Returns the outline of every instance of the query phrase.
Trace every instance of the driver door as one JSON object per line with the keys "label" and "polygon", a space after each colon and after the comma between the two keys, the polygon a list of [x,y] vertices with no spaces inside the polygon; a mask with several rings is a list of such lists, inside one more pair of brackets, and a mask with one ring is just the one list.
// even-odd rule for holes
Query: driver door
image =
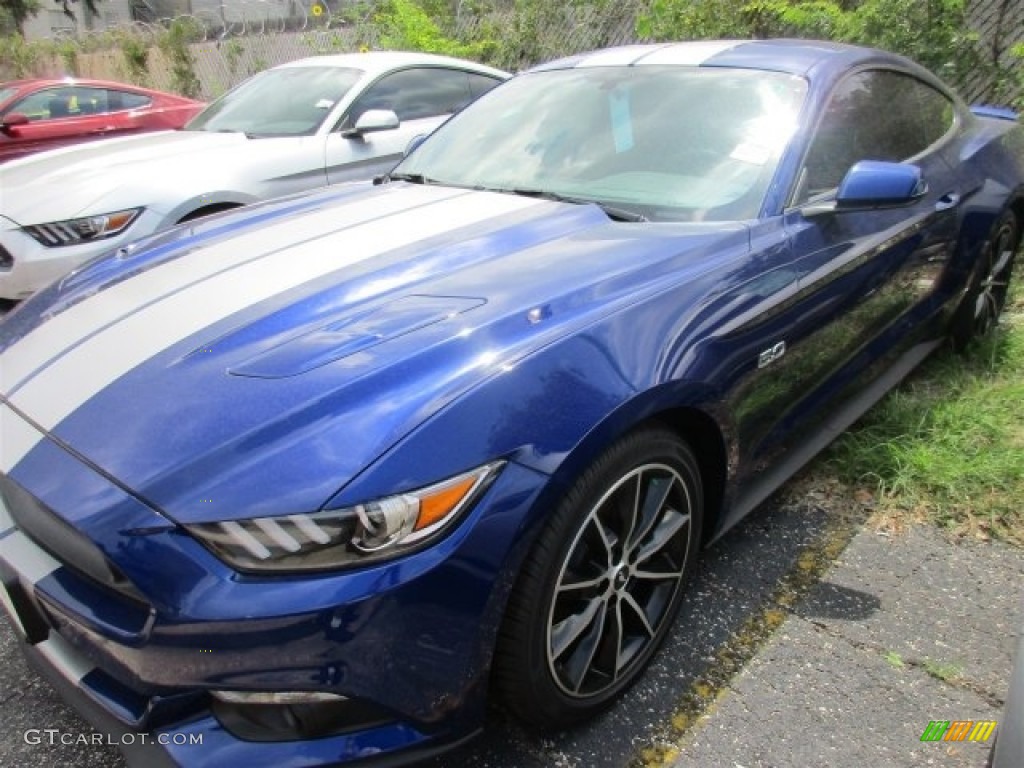
{"label": "driver door", "polygon": [[[776,390],[779,396],[764,407],[742,402],[738,410],[747,416],[739,426],[754,466],[768,467],[823,430],[823,425],[843,422],[847,410],[862,410],[859,398],[869,398],[885,375],[896,375],[914,355],[926,353],[932,331],[926,321],[942,307],[941,279],[954,251],[959,203],[967,191],[959,188],[956,176],[941,154],[956,130],[955,106],[943,93],[908,75],[886,70],[867,70],[851,75],[837,87],[809,144],[792,204],[782,218],[790,253],[787,273],[796,283],[783,317],[765,325],[756,345],[762,363],[744,391],[756,399]],[[918,166],[928,187],[925,194],[903,205],[828,211],[821,205],[830,202],[848,169],[861,160],[904,162]]]}

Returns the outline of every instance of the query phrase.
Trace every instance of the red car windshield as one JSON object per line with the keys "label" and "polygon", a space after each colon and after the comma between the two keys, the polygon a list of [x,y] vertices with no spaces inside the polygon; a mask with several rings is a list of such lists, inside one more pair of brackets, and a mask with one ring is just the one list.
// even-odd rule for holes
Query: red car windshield
{"label": "red car windshield", "polygon": [[0,86],[0,106],[1,106],[12,97],[17,93],[17,89],[13,87],[5,86]]}

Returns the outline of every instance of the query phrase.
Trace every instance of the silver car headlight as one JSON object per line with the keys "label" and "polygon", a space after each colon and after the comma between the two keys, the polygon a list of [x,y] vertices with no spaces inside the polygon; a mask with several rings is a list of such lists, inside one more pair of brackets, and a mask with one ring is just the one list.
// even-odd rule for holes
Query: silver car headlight
{"label": "silver car headlight", "polygon": [[44,246],[52,247],[72,245],[112,237],[125,231],[138,217],[144,209],[140,207],[104,214],[74,219],[27,226],[22,229]]}
{"label": "silver car headlight", "polygon": [[184,527],[224,562],[239,570],[255,572],[288,572],[332,569],[355,566],[392,558],[422,546],[442,536],[493,480],[505,462],[494,462],[428,487],[348,507],[311,513],[189,525]]}

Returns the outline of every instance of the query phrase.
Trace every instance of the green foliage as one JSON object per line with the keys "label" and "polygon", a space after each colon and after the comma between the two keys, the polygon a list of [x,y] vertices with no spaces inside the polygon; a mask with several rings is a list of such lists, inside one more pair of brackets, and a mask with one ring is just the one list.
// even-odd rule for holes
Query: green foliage
{"label": "green foliage", "polygon": [[638,16],[636,27],[637,35],[643,40],[679,40],[725,38],[739,39],[753,36],[752,26],[744,11],[745,5],[734,0],[654,0],[649,13]]}
{"label": "green foliage", "polygon": [[378,31],[378,43],[381,48],[391,50],[413,50],[467,58],[485,59],[489,50],[494,45],[486,39],[470,42],[463,42],[446,35],[422,7],[412,0],[388,0],[380,6],[374,18]]}
{"label": "green foliage", "polygon": [[894,668],[903,668],[905,665],[901,655],[897,652],[893,651],[887,651],[884,655],[885,660]]}
{"label": "green foliage", "polygon": [[866,0],[845,3],[831,0],[749,0],[742,2],[727,0],[654,0],[649,12],[638,16],[636,29],[640,37],[658,40],[717,38],[744,38],[785,36],[832,39],[876,47],[906,55],[955,82],[979,66],[980,58],[977,48],[977,35],[969,31],[965,0]]}
{"label": "green foliage", "polygon": [[923,667],[927,674],[936,679],[944,682],[949,683],[962,676],[963,668],[961,664],[940,662],[926,658],[923,663]]}
{"label": "green foliage", "polygon": [[21,35],[11,35],[0,37],[0,79],[11,79],[32,76],[41,54],[40,45],[27,43]]}
{"label": "green foliage", "polygon": [[0,0],[0,35],[22,35],[24,21],[38,12],[41,6],[38,0]]}
{"label": "green foliage", "polygon": [[[479,60],[513,71],[575,52],[623,42],[623,30],[631,25],[642,40],[680,40],[714,38],[797,37],[840,40],[869,45],[906,54],[946,77],[954,86],[973,85],[972,94],[978,100],[1024,108],[1024,42],[1008,49],[1009,32],[983,46],[968,26],[967,0],[645,0],[638,15],[637,4],[605,0],[568,0],[559,4],[544,0],[354,0],[333,11],[330,27],[301,36],[313,54],[380,48],[421,50]],[[78,71],[80,57],[94,50],[120,51],[124,78],[149,85],[153,57],[148,37],[125,29],[63,41],[24,41],[17,36],[1,37],[16,26],[12,9],[38,9],[42,0],[0,0],[0,78],[52,72],[57,59],[69,74]],[[164,55],[156,65],[168,67],[172,88],[187,95],[198,95],[200,87],[191,45],[204,37],[197,20],[179,17],[156,40]],[[232,81],[276,63],[247,57],[244,39],[226,39],[218,49]],[[978,94],[978,82],[988,84],[985,93]]]}
{"label": "green foliage", "polygon": [[240,61],[245,51],[243,44],[238,39],[231,39],[225,45],[223,49],[223,55],[227,67],[232,76],[237,75]]}
{"label": "green foliage", "polygon": [[977,36],[968,30],[968,20],[965,0],[866,0],[845,15],[840,30],[840,38],[852,42],[874,46],[906,55],[944,77],[957,82],[967,72],[979,65],[980,59],[977,49]]}
{"label": "green foliage", "polygon": [[149,45],[143,38],[130,32],[118,30],[113,34],[123,59],[127,79],[137,84],[144,85],[148,83]]}
{"label": "green foliage", "polygon": [[195,98],[199,96],[201,91],[201,84],[195,70],[195,61],[189,45],[202,39],[203,33],[198,21],[189,17],[182,17],[173,20],[165,32],[158,40],[158,46],[170,62],[172,87],[179,93],[188,97]]}
{"label": "green foliage", "polygon": [[[996,75],[993,80],[994,101],[1006,103],[1020,111],[1024,111],[1024,43],[1020,43],[1011,47],[1005,56],[1006,62],[1000,61]],[[1017,98],[1012,98],[1015,93]]]}
{"label": "green foliage", "polygon": [[1024,517],[1019,500],[1024,497],[1024,314],[1024,305],[1009,308],[1009,321],[998,326],[993,334],[970,348],[966,356],[942,352],[927,362],[916,375],[882,401],[835,443],[826,456],[829,464],[847,484],[867,486],[878,499],[880,513],[889,517],[916,516],[960,532],[998,536],[1024,545]]}
{"label": "green foliage", "polygon": [[65,75],[78,75],[78,56],[80,49],[79,44],[74,39],[60,39],[53,48],[63,63],[64,71]]}

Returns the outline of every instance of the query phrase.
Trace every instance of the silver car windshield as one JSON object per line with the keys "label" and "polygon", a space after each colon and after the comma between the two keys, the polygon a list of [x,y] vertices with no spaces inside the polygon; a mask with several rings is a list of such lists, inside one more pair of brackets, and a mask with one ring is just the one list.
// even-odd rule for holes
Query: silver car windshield
{"label": "silver car windshield", "polygon": [[456,115],[394,170],[393,176],[446,184],[597,202],[651,221],[737,220],[756,217],[783,151],[795,130],[807,87],[803,78],[775,72],[719,68],[639,66],[635,67],[586,67],[530,73],[513,78]]}
{"label": "silver car windshield", "polygon": [[241,132],[253,137],[268,136],[294,136],[315,134],[334,107],[363,75],[361,70],[353,68],[325,67],[287,67],[265,71],[247,80],[214,102],[201,112],[186,126],[186,130],[221,132]]}

